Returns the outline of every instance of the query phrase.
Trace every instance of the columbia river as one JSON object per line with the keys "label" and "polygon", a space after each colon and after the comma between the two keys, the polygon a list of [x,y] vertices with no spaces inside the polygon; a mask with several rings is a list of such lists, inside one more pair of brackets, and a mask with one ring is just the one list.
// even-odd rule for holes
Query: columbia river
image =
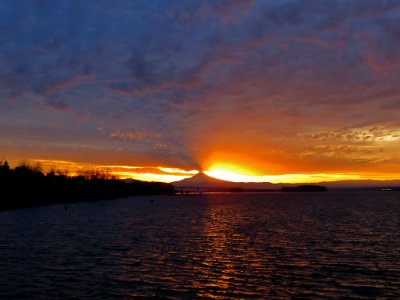
{"label": "columbia river", "polygon": [[106,201],[39,207],[0,213],[0,298],[25,299],[126,299],[151,297],[169,299],[332,299],[338,298],[359,299],[400,299],[400,192],[328,192],[323,193],[212,194],[197,196],[172,196],[138,197]]}

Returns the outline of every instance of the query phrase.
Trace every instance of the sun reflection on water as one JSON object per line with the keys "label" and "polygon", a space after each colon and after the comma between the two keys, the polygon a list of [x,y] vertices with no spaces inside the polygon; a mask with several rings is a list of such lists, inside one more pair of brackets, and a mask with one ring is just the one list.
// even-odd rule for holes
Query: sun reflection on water
{"label": "sun reflection on water", "polygon": [[[246,277],[249,270],[242,269],[244,265],[253,270],[256,274],[258,269],[262,269],[262,264],[256,257],[257,255],[255,249],[257,246],[254,240],[256,233],[244,235],[239,229],[245,226],[250,219],[241,211],[237,210],[233,210],[225,203],[211,203],[204,212],[204,216],[202,220],[204,235],[207,239],[207,243],[204,246],[202,260],[201,264],[194,266],[193,272],[197,274],[196,279],[193,283],[194,287],[200,290],[199,296],[212,299],[226,299],[227,295],[238,297],[238,290],[241,290],[240,297],[254,297],[257,295],[256,291],[250,292],[240,288],[237,284],[239,277]],[[213,199],[209,200],[205,197],[204,201],[213,201]],[[218,296],[219,292],[224,296]]]}

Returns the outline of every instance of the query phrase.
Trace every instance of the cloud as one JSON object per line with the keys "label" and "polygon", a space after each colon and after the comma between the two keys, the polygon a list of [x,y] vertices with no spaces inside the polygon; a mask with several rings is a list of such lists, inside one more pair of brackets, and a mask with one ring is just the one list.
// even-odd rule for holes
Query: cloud
{"label": "cloud", "polygon": [[[112,151],[116,149],[122,160],[137,164],[140,159],[150,164],[197,168],[214,151],[220,150],[253,153],[259,164],[276,165],[276,170],[290,170],[284,164],[298,165],[300,171],[311,157],[300,153],[317,153],[325,148],[326,156],[347,159],[346,153],[360,154],[372,160],[382,159],[383,154],[374,148],[357,150],[353,144],[378,144],[387,154],[392,155],[398,128],[400,72],[398,1],[286,1],[129,1],[85,3],[20,1],[1,4],[0,15],[0,96],[3,139],[15,141],[23,148],[23,140],[33,136],[41,150],[59,151],[69,158],[90,159],[89,155],[77,154],[76,144],[80,144],[87,152],[96,151],[96,160],[118,161]],[[311,143],[309,148],[303,146],[304,141]],[[63,145],[62,149],[55,147],[53,143]]]}
{"label": "cloud", "polygon": [[148,134],[144,132],[126,132],[116,131],[112,131],[109,136],[111,138],[116,138],[124,140],[141,139],[147,138]]}
{"label": "cloud", "polygon": [[345,130],[335,130],[327,132],[307,133],[301,134],[302,137],[308,139],[320,141],[326,141],[346,143],[364,143],[369,144],[374,143],[389,142],[393,141],[400,140],[400,129],[390,129],[383,126],[375,126],[377,127],[357,128],[353,128]]}

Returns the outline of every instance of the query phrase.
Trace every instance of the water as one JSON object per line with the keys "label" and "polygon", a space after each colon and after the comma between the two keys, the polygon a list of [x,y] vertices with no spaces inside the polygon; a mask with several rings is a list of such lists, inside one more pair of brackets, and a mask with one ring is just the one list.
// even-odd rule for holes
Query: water
{"label": "water", "polygon": [[317,193],[220,194],[216,195],[164,197],[144,197],[89,203],[58,205],[0,213],[0,298],[41,299],[91,299],[163,297],[169,299],[213,298],[218,299],[246,298],[255,299],[324,299],[335,298],[362,299],[400,299],[400,192],[365,193],[330,192]]}

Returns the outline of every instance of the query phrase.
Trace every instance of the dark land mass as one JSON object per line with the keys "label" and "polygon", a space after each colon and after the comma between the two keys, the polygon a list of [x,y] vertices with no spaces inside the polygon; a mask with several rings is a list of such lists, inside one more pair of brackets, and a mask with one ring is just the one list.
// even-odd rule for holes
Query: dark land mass
{"label": "dark land mass", "polygon": [[327,188],[325,186],[315,185],[299,185],[301,186],[291,187],[282,187],[281,191],[284,192],[323,192],[327,191]]}
{"label": "dark land mass", "polygon": [[89,201],[112,199],[140,195],[151,195],[174,194],[174,188],[171,184],[155,182],[147,182],[132,180],[128,183],[117,179],[106,173],[100,173],[95,171],[88,172],[84,175],[72,177],[61,174],[57,174],[53,171],[46,174],[43,173],[40,168],[24,165],[11,169],[6,162],[0,162],[0,211],[45,205]]}

